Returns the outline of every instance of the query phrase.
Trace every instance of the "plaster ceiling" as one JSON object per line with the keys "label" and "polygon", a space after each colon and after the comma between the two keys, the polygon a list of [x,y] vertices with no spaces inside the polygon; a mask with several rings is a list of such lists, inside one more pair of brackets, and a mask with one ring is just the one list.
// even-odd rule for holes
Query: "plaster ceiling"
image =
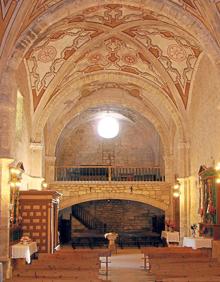
{"label": "plaster ceiling", "polygon": [[[220,1],[215,0],[210,6],[199,0],[174,0],[142,1],[139,5],[130,0],[104,1],[37,0],[24,1],[1,0],[0,28],[0,56],[8,50],[2,49],[10,38],[10,32],[16,19],[25,15],[14,30],[12,42],[20,52],[22,61],[26,67],[28,84],[31,97],[34,123],[43,125],[58,118],[60,113],[67,111],[103,89],[110,88],[126,90],[126,94],[119,102],[123,109],[123,100],[128,95],[136,99],[162,121],[168,126],[170,119],[184,119],[193,84],[193,79],[203,53],[205,44],[202,40],[201,35],[197,36],[196,31],[205,30],[218,45],[218,29],[206,12],[213,10],[213,17],[219,13]],[[101,81],[105,76],[105,82]],[[82,112],[86,109],[81,108]]]}
{"label": "plaster ceiling", "polygon": [[163,94],[168,96],[176,104],[175,91],[181,98],[184,107],[186,107],[193,73],[196,63],[202,51],[200,46],[196,40],[186,32],[176,25],[172,20],[148,10],[140,9],[127,5],[116,5],[111,5],[95,6],[63,19],[54,26],[49,28],[27,52],[25,58],[27,69],[29,76],[33,98],[34,110],[36,110],[44,94],[47,98],[45,102],[49,103],[52,98],[64,89],[67,84],[72,84],[74,80],[81,78],[89,74],[103,71],[107,72],[122,73],[142,78],[160,90]]}

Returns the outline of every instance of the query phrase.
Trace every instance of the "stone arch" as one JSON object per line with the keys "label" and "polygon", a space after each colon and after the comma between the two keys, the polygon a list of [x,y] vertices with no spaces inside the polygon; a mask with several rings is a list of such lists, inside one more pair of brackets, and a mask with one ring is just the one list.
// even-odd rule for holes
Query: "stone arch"
{"label": "stone arch", "polygon": [[183,140],[187,139],[186,133],[185,122],[183,118],[174,104],[170,101],[169,97],[164,95],[156,88],[149,84],[145,81],[137,77],[130,76],[121,74],[106,73],[102,72],[97,74],[91,74],[79,79],[75,80],[73,85],[65,88],[62,95],[57,95],[53,99],[50,104],[45,107],[43,113],[36,115],[34,119],[34,124],[32,136],[32,139],[37,142],[41,142],[42,135],[42,131],[50,115],[55,108],[59,107],[62,102],[70,97],[73,98],[73,93],[85,84],[92,82],[101,80],[104,81],[116,81],[114,82],[128,81],[136,85],[141,88],[145,89],[149,92],[151,92],[157,95],[161,96],[161,102],[169,111],[172,115],[175,124],[180,132],[180,135]]}
{"label": "stone arch", "polygon": [[[65,92],[61,95],[57,95],[45,109],[43,115],[38,117],[40,119],[34,123],[35,127],[33,131],[32,139],[37,142],[41,142],[41,137],[43,133],[43,129],[46,124],[51,112],[52,114],[54,109],[59,108],[63,101],[74,97],[72,93],[77,92],[77,89],[88,83],[101,80],[104,81],[113,81],[120,82],[123,80],[128,81],[136,85],[141,88],[147,89],[148,92],[151,92],[161,98],[161,104],[165,105],[167,109],[171,113],[173,121],[178,129],[179,134],[180,142],[184,142],[187,138],[186,122],[177,109],[174,104],[170,102],[169,97],[162,94],[159,90],[145,82],[144,80],[136,77],[124,75],[117,75],[110,73],[100,73],[86,76],[82,79],[75,81],[73,87],[67,87]],[[148,118],[153,124],[158,131],[162,139],[165,155],[165,164],[168,155],[172,154],[171,148],[168,135],[169,129],[167,126],[161,126],[164,125],[164,121],[157,118],[160,110],[152,111],[152,102],[145,108],[151,111],[149,112],[152,118]],[[61,128],[65,126],[65,124],[61,124]],[[54,155],[49,154],[49,158]],[[144,108],[141,113],[144,114]],[[125,99],[128,100],[128,98]]]}
{"label": "stone arch", "polygon": [[91,193],[83,195],[76,197],[68,197],[68,199],[63,200],[60,205],[60,209],[63,209],[76,204],[93,200],[94,200],[115,199],[135,201],[150,205],[160,209],[166,212],[168,212],[169,206],[170,205],[166,204],[161,201],[150,198],[145,197],[147,196],[142,195],[138,195],[126,193],[115,193],[117,192],[111,193],[104,192],[102,193]]}
{"label": "stone arch", "polygon": [[[51,142],[49,148],[48,147],[46,151],[47,151],[48,155],[53,156],[55,153],[55,147],[59,137],[62,131],[68,123],[72,120],[74,116],[73,115],[77,116],[77,115],[80,111],[80,106],[74,108],[74,111],[72,111],[66,114],[64,114],[63,118],[63,120],[61,116],[61,121],[57,125],[51,133]],[[141,110],[141,115],[149,120],[153,124],[155,128],[158,132],[161,138],[163,145],[165,153],[168,153],[169,149],[169,138],[167,134],[168,130],[168,129],[162,119],[158,119],[158,114],[157,116],[150,112],[145,114],[144,110],[144,106],[143,108],[142,104],[139,110]],[[93,100],[93,96],[89,97],[91,98],[86,98],[83,102],[83,110],[89,109],[92,106],[101,106],[104,102],[101,98]],[[134,110],[134,112],[137,107],[135,103],[135,98],[131,97],[129,97],[124,101],[123,106],[133,110]],[[112,97],[108,102],[112,105],[118,105],[118,101]]]}

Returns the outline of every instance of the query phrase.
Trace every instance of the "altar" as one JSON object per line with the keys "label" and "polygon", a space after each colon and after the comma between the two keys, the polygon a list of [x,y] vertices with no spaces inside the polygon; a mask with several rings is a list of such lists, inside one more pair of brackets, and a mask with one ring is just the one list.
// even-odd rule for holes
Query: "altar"
{"label": "altar", "polygon": [[32,255],[38,251],[36,242],[30,242],[29,244],[25,244],[19,243],[12,246],[12,258],[15,259],[21,258],[25,258],[26,261],[29,265],[31,262],[31,255]]}
{"label": "altar", "polygon": [[191,247],[192,249],[205,248],[212,248],[212,243],[213,239],[211,238],[199,237],[195,238],[191,237],[184,237],[183,240],[183,247]]}

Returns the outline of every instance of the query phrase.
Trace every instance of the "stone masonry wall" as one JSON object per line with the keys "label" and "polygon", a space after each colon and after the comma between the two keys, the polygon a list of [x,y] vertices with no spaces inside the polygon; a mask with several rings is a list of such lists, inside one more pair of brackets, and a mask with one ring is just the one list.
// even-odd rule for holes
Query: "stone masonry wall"
{"label": "stone masonry wall", "polygon": [[68,128],[69,132],[65,129],[59,140],[56,152],[56,164],[60,166],[83,165],[110,165],[133,166],[138,166],[142,167],[151,166],[158,166],[160,165],[162,150],[160,142],[160,138],[158,134],[151,124],[147,125],[145,129],[139,128],[133,123],[126,121],[120,121],[120,132],[118,136],[112,139],[105,139],[97,135],[97,121],[91,121],[93,122],[84,123],[71,132],[70,125]]}
{"label": "stone masonry wall", "polygon": [[94,217],[100,219],[98,220],[106,224],[106,231],[110,232],[111,231],[119,232],[140,231],[152,231],[152,219],[153,215],[160,216],[164,215],[162,211],[149,205],[132,201],[118,200],[112,199],[114,200],[105,200],[85,202],[80,204],[81,207]]}
{"label": "stone masonry wall", "polygon": [[171,192],[170,184],[163,182],[54,182],[49,185],[49,189],[58,191],[63,194],[61,202],[61,209],[71,206],[75,204],[93,200],[110,199],[120,199],[136,201],[144,203],[164,210],[168,215],[171,211],[171,200],[170,196]]}

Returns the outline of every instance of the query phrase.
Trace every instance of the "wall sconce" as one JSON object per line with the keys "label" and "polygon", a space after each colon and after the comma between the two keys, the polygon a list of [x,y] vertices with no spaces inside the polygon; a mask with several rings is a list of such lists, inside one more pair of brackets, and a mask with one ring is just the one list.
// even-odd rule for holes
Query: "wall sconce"
{"label": "wall sconce", "polygon": [[220,162],[218,162],[215,168],[216,171],[220,171]]}
{"label": "wall sconce", "polygon": [[180,187],[181,185],[179,181],[177,179],[173,187],[173,197],[178,198],[179,197],[181,193],[180,192]]}
{"label": "wall sconce", "polygon": [[17,166],[10,167],[10,179],[9,183],[11,191],[10,196],[10,222],[13,226],[16,225],[16,226],[20,224],[19,209],[19,191],[22,185],[22,174],[24,171],[23,164],[20,162],[15,165]]}
{"label": "wall sconce", "polygon": [[43,182],[42,180],[41,186],[43,189],[47,189],[48,185],[48,183],[44,180]]}
{"label": "wall sconce", "polygon": [[216,183],[219,184],[220,184],[220,163],[217,163],[216,167],[215,168],[215,169],[217,173]]}
{"label": "wall sconce", "polygon": [[10,179],[9,183],[11,188],[20,188],[21,186],[21,182],[23,170],[22,170],[19,168],[12,167],[11,169],[10,167]]}

